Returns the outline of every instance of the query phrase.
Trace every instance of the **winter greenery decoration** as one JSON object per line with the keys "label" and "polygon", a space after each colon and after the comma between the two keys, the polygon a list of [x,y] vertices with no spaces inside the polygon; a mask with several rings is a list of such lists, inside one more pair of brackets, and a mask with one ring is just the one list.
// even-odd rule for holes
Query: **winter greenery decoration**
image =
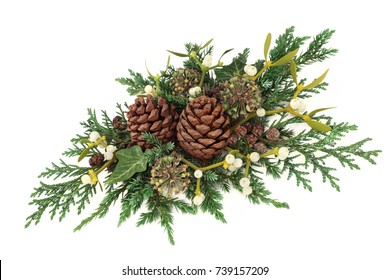
{"label": "winter greenery decoration", "polygon": [[[155,75],[149,72],[147,78],[129,69],[129,77],[116,79],[136,98],[132,105],[124,106],[117,104],[118,114],[110,117],[103,110],[100,119],[94,110],[88,109],[88,119],[80,124],[86,132],[73,138],[71,147],[62,154],[67,157],[78,157],[78,162],[88,159],[90,167],[83,167],[60,160],[58,164],[54,163],[38,176],[43,179],[53,179],[54,184],[41,183],[33,192],[31,204],[37,208],[27,219],[26,227],[40,222],[43,214],[48,211],[52,220],[57,215],[60,221],[75,207],[80,215],[97,191],[103,191],[105,195],[98,207],[74,229],[78,231],[96,218],[103,218],[108,212],[110,207],[119,201],[121,208],[118,226],[141,210],[137,226],[157,221],[166,230],[170,242],[174,245],[173,230],[174,211],[195,215],[199,211],[208,212],[221,222],[225,223],[221,201],[225,192],[238,191],[253,204],[268,204],[280,208],[289,208],[288,204],[274,200],[263,182],[264,175],[279,179],[284,174],[295,180],[296,185],[312,191],[311,173],[320,173],[323,180],[339,191],[339,180],[335,174],[336,168],[329,166],[327,159],[336,158],[344,168],[359,169],[356,159],[361,158],[375,165],[374,158],[378,156],[379,150],[366,151],[361,147],[371,139],[367,138],[347,146],[341,146],[337,143],[358,126],[347,123],[338,123],[323,113],[332,108],[316,108],[310,111],[306,108],[304,100],[325,90],[328,84],[324,82],[328,69],[311,83],[297,75],[302,68],[316,62],[320,62],[337,53],[336,49],[325,47],[334,32],[328,29],[321,32],[313,38],[295,36],[293,26],[279,36],[271,49],[271,33],[267,36],[264,45],[264,58],[248,63],[249,49],[245,49],[234,58],[231,63],[225,65],[222,57],[234,49],[227,49],[215,63],[212,40],[202,45],[187,43],[183,52],[169,51],[169,54],[184,58],[183,66],[176,68],[168,61],[166,69]],[[306,129],[296,129],[296,124],[306,125]]]}

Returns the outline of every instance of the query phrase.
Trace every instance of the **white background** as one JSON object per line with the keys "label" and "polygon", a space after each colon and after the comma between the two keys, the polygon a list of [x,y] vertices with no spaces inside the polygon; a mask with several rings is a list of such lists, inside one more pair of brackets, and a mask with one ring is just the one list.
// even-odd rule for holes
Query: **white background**
{"label": "white background", "polygon": [[[383,1],[354,1],[347,5],[342,2],[286,1],[134,1],[35,1],[0,1],[0,112],[1,116],[0,221],[0,255],[4,279],[125,279],[120,270],[125,266],[157,268],[163,266],[211,269],[216,266],[269,266],[272,272],[263,279],[390,279],[389,265],[389,220],[388,145],[388,76],[389,54],[388,27],[390,23]],[[120,205],[115,206],[105,219],[96,221],[77,234],[72,232],[73,227],[91,212],[103,196],[100,192],[89,209],[80,216],[72,213],[61,223],[44,218],[38,226],[24,230],[24,219],[35,209],[27,205],[33,188],[40,183],[36,176],[52,161],[56,162],[74,134],[80,132],[79,122],[86,119],[86,107],[105,109],[114,116],[116,102],[130,101],[125,88],[114,81],[116,77],[125,76],[128,68],[145,73],[144,60],[153,73],[163,68],[167,57],[166,49],[183,50],[182,44],[189,41],[202,42],[215,37],[216,55],[233,46],[236,53],[250,46],[252,61],[261,56],[264,37],[271,31],[275,37],[293,24],[298,35],[313,35],[328,27],[337,31],[330,45],[340,49],[339,55],[320,65],[308,67],[304,74],[311,79],[331,67],[327,80],[330,84],[329,90],[309,104],[309,108],[337,106],[331,113],[338,121],[348,121],[359,125],[359,131],[351,134],[345,144],[370,136],[374,138],[368,149],[384,149],[375,167],[360,161],[361,171],[338,170],[343,190],[339,194],[313,175],[314,193],[297,188],[294,181],[266,179],[274,198],[289,202],[291,210],[280,210],[265,206],[251,206],[236,192],[224,198],[225,214],[229,224],[222,224],[207,214],[195,216],[175,215],[175,230],[176,246],[169,245],[166,236],[157,224],[135,229],[136,216],[120,228],[116,228]],[[191,279],[216,279],[211,275]],[[241,279],[258,279],[254,276]],[[181,61],[174,58],[176,66]],[[145,277],[131,279],[150,279]]]}

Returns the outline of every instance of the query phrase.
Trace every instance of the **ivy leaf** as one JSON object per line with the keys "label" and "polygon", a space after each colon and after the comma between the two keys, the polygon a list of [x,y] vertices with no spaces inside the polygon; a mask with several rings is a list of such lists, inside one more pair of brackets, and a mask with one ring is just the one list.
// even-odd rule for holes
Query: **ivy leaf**
{"label": "ivy leaf", "polygon": [[117,157],[119,161],[115,169],[109,178],[105,183],[108,185],[114,184],[119,182],[124,181],[132,177],[136,173],[145,171],[147,168],[147,163],[145,159],[142,151],[140,147],[137,145],[127,149],[120,150],[116,153],[116,157]]}
{"label": "ivy leaf", "polygon": [[322,123],[321,122],[309,119],[310,120],[305,120],[308,125],[313,129],[320,132],[327,132],[332,130],[330,126],[326,124]]}
{"label": "ivy leaf", "polygon": [[246,64],[249,53],[249,48],[245,48],[247,49],[244,49],[243,53],[238,54],[238,56],[233,59],[232,63],[226,66],[224,66],[218,69],[215,69],[214,71],[216,75],[216,79],[219,81],[224,80],[228,80],[237,75],[238,74],[243,73],[243,70]]}

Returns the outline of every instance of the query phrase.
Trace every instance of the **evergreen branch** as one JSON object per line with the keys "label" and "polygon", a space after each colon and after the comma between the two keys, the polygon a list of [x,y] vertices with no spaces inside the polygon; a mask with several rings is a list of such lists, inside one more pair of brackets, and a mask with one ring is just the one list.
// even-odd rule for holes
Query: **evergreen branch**
{"label": "evergreen branch", "polygon": [[[39,223],[44,212],[47,211],[50,213],[50,218],[53,219],[58,212],[59,218],[61,222],[68,212],[69,212],[72,205],[78,206],[78,214],[85,208],[85,205],[89,203],[89,198],[96,193],[96,188],[89,185],[81,185],[80,177],[73,179],[73,180],[57,184],[49,185],[41,182],[39,187],[34,189],[36,190],[31,195],[34,199],[28,204],[37,206],[38,208],[33,214],[28,217],[25,227],[28,227],[32,222]],[[39,197],[44,196],[43,199]]]}
{"label": "evergreen branch", "polygon": [[140,217],[137,223],[137,227],[138,227],[147,223],[151,223],[159,220],[160,225],[162,226],[167,233],[169,241],[173,245],[175,244],[173,234],[173,226],[172,203],[166,198],[161,196],[157,193],[156,193],[147,200],[147,206],[149,211],[145,213],[141,213]]}
{"label": "evergreen branch", "polygon": [[331,56],[336,54],[339,50],[332,48],[327,48],[323,47],[328,43],[335,31],[335,30],[326,29],[321,32],[313,38],[309,45],[308,49],[296,59],[297,64],[307,65],[311,64],[315,62],[319,62],[323,61]]}
{"label": "evergreen branch", "polygon": [[111,186],[110,187],[106,189],[106,195],[103,199],[98,208],[88,217],[81,221],[81,223],[74,229],[74,233],[75,232],[80,230],[95,219],[98,218],[103,218],[108,213],[110,206],[114,204],[118,199],[120,195],[125,189],[123,186],[119,188],[116,189]]}
{"label": "evergreen branch", "polygon": [[127,85],[127,90],[130,94],[131,95],[135,95],[144,92],[144,89],[146,85],[155,84],[153,83],[155,82],[150,79],[146,79],[141,75],[143,74],[137,73],[135,72],[130,69],[128,69],[129,75],[131,77],[123,77],[115,79],[115,80],[123,85]]}
{"label": "evergreen branch", "polygon": [[65,163],[61,158],[59,166],[58,164],[52,163],[52,167],[50,168],[47,167],[44,172],[43,172],[37,177],[40,178],[47,178],[54,177],[53,180],[60,178],[71,177],[80,176],[88,172],[89,167],[81,167],[77,165],[69,164]]}
{"label": "evergreen branch", "polygon": [[204,193],[205,197],[205,199],[201,206],[202,211],[204,212],[208,212],[212,215],[218,220],[224,223],[226,223],[225,217],[224,216],[222,212],[223,207],[221,202],[223,198],[221,193],[216,189],[214,188],[212,184],[206,181],[204,181],[201,187],[202,189],[202,193]]}

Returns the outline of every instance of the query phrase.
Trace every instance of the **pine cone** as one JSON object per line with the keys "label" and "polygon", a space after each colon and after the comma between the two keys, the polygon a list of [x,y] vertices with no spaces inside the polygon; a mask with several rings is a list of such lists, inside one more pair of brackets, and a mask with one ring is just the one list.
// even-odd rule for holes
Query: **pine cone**
{"label": "pine cone", "polygon": [[224,110],[222,105],[217,103],[215,98],[207,98],[206,96],[202,96],[195,99],[188,104],[185,110],[182,111],[179,122],[177,126],[177,137],[181,147],[192,156],[201,160],[208,160],[221,153],[222,149],[227,145],[227,141],[230,135],[230,121],[228,116],[224,114]]}
{"label": "pine cone", "polygon": [[130,131],[131,139],[130,145],[138,145],[143,149],[149,149],[154,147],[142,137],[141,133],[145,132],[149,132],[154,136],[164,143],[166,143],[174,139],[179,115],[175,110],[175,106],[167,103],[165,99],[159,96],[156,104],[152,95],[148,95],[145,102],[144,98],[140,97],[136,99],[134,104],[130,105],[127,113],[128,123],[128,130]]}

